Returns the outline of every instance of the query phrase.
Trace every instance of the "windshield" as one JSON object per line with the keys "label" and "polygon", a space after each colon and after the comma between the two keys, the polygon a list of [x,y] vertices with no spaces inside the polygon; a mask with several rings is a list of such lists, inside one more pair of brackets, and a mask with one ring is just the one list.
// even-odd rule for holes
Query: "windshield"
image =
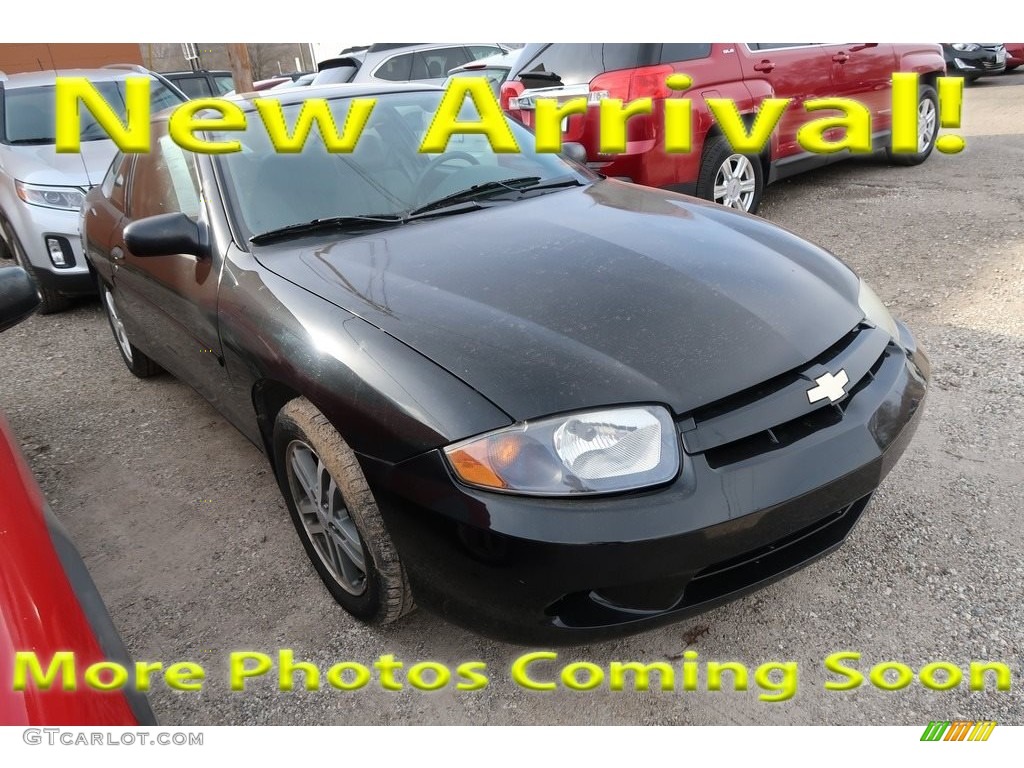
{"label": "windshield", "polygon": [[[594,176],[552,153],[535,153],[532,133],[514,121],[506,120],[521,149],[519,153],[494,153],[485,135],[452,135],[445,153],[427,154],[417,151],[443,94],[439,91],[378,94],[376,105],[352,153],[329,153],[314,127],[301,154],[276,153],[256,112],[247,112],[247,126],[244,132],[211,132],[211,141],[241,141],[242,151],[214,156],[226,179],[233,216],[247,238],[292,225],[339,217],[401,217],[477,186],[486,204],[554,191],[561,187],[544,185],[556,181],[587,182]],[[328,101],[336,126],[344,126],[349,104],[347,97]],[[459,121],[480,120],[471,98],[467,100]],[[302,104],[283,106],[287,125],[294,126]],[[492,183],[516,180],[506,187]]]}
{"label": "windshield", "polygon": [[[4,142],[10,144],[55,144],[55,86],[46,86],[10,89],[4,92]],[[116,110],[121,121],[125,122],[125,80],[92,82],[94,86],[112,108]],[[154,78],[151,82],[151,113],[179,104],[181,99]],[[81,141],[109,140],[109,136],[105,129],[97,123],[88,109],[80,109]]]}

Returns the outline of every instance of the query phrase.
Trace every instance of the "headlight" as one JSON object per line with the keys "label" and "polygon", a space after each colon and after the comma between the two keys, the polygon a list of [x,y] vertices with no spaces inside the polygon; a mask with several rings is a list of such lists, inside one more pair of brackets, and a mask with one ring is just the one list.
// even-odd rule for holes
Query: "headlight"
{"label": "headlight", "polygon": [[858,298],[859,307],[863,311],[868,322],[888,332],[894,340],[899,339],[899,332],[894,320],[882,301],[877,294],[861,279]]}
{"label": "headlight", "polygon": [[62,186],[42,186],[16,181],[15,185],[18,196],[25,202],[32,205],[56,209],[78,211],[84,200],[84,193],[82,189],[76,187]]}
{"label": "headlight", "polygon": [[522,423],[482,436],[469,439],[445,448],[445,454],[456,476],[466,484],[487,489],[527,495],[558,496],[626,491],[664,483],[674,478],[679,468],[680,454],[673,422],[665,408],[658,406],[634,406],[590,411]]}
{"label": "headlight", "polygon": [[955,50],[965,52],[969,52],[978,50],[980,46],[974,43],[954,43],[950,46]]}

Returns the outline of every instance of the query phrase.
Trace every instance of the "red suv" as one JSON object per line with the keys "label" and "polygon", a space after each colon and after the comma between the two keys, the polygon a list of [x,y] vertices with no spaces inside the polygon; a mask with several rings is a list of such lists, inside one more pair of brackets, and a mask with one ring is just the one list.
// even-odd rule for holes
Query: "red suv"
{"label": "red suv", "polygon": [[[894,72],[919,73],[919,145],[917,154],[890,154],[892,161],[910,165],[923,162],[933,150],[938,127],[935,79],[946,73],[942,49],[938,44],[652,43],[630,44],[533,44],[524,51],[501,91],[502,107],[526,125],[532,125],[536,97],[554,97],[565,100],[587,94],[593,105],[586,114],[572,115],[563,123],[563,140],[582,144],[587,150],[589,166],[607,175],[692,194],[755,213],[767,183],[849,156],[846,152],[815,154],[804,150],[797,141],[797,130],[807,121],[837,113],[824,110],[807,113],[802,103],[815,98],[852,97],[871,110],[873,147],[888,149],[891,120],[891,79]],[[758,156],[734,153],[713,118],[704,98],[732,98],[746,120],[752,120],[761,100],[768,97],[792,99],[765,149]],[[616,98],[626,101],[651,96],[655,105],[651,114],[632,117],[628,123],[626,152],[608,156],[599,152],[599,99]],[[668,97],[691,99],[693,107],[693,144],[689,153],[666,153],[664,137],[664,103]],[[688,91],[672,91],[664,83],[672,72],[688,74],[694,83]],[[837,140],[841,133],[825,134],[829,140]]]}

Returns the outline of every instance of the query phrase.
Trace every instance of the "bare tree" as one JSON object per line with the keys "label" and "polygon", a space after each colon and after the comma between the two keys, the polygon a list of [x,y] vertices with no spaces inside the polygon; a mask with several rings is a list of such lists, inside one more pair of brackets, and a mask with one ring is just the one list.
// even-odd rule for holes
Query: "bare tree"
{"label": "bare tree", "polygon": [[249,61],[253,74],[253,80],[262,80],[275,74],[271,73],[267,74],[265,71],[269,64],[264,47],[258,43],[250,43],[246,46],[249,50]]}

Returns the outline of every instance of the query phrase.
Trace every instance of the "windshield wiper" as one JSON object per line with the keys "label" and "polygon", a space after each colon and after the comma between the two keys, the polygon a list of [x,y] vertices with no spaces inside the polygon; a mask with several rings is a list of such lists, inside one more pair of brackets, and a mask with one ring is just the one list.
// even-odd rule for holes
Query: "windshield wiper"
{"label": "windshield wiper", "polygon": [[368,214],[364,215],[340,216],[316,219],[308,222],[292,224],[270,230],[250,237],[249,242],[256,244],[261,244],[280,238],[329,229],[347,231],[370,227],[393,226],[405,223],[405,217],[397,214]]}
{"label": "windshield wiper", "polygon": [[399,213],[354,215],[323,218],[273,229],[250,237],[250,243],[260,244],[280,238],[328,229],[347,231],[378,226],[398,226],[414,220],[442,214],[466,212],[486,207],[477,203],[478,199],[504,192],[514,192],[521,196],[529,192],[562,188],[572,186],[584,186],[576,177],[565,177],[544,181],[536,176],[510,178],[506,180],[484,182],[443,197],[407,212]]}
{"label": "windshield wiper", "polygon": [[33,138],[10,139],[8,143],[11,145],[38,145],[55,144],[55,138],[51,137],[35,137]]}
{"label": "windshield wiper", "polygon": [[484,182],[442,197],[412,210],[409,215],[414,216],[459,202],[483,198],[495,193],[507,191],[518,191],[522,185],[534,184],[540,181],[540,177],[534,176],[527,177],[516,177],[504,180]]}
{"label": "windshield wiper", "polygon": [[573,186],[582,186],[582,182],[573,177],[555,179],[543,182],[539,176],[527,176],[481,183],[440,198],[410,211],[409,216],[414,216],[464,201],[484,198],[502,192],[509,191],[520,193],[537,190],[542,190]]}

